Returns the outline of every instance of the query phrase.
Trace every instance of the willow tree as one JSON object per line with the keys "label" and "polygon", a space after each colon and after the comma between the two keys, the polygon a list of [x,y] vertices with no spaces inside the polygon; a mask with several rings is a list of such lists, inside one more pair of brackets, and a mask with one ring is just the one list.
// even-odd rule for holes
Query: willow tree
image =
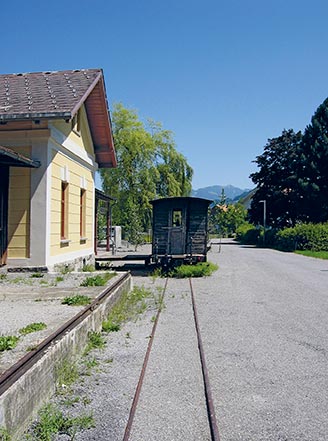
{"label": "willow tree", "polygon": [[138,240],[138,232],[150,229],[151,215],[151,199],[173,196],[189,196],[191,191],[191,184],[193,171],[182,154],[177,151],[172,132],[163,129],[162,125],[151,120],[144,123],[139,119],[136,111],[126,108],[121,104],[116,104],[112,113],[112,121],[113,133],[118,165],[116,169],[101,169],[101,176],[104,191],[117,199],[113,207],[113,223],[122,226],[126,234],[135,244]]}

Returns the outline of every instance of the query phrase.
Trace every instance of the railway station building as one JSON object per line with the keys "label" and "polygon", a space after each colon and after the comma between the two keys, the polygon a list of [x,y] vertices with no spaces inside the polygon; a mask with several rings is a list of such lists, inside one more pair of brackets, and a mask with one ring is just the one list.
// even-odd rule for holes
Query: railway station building
{"label": "railway station building", "polygon": [[94,261],[96,241],[96,207],[95,174],[98,169],[116,167],[116,160],[103,73],[101,68],[69,71],[29,73],[0,75],[0,265],[53,269],[68,264],[77,268]]}

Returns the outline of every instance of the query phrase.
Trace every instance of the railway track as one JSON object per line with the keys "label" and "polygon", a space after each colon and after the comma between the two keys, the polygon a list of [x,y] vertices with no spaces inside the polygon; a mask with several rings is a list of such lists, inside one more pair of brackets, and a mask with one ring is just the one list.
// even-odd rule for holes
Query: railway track
{"label": "railway track", "polygon": [[[190,277],[189,281],[190,295],[195,329],[197,337],[198,350],[202,373],[206,406],[208,421],[211,437],[211,441],[220,441],[218,426],[216,418],[212,395],[209,377],[206,362],[205,353],[202,341],[199,323],[196,300],[192,283],[192,279]],[[141,391],[146,373],[148,362],[150,357],[154,339],[156,335],[156,331],[161,311],[161,307],[159,307],[155,319],[152,330],[141,371],[131,407],[128,420],[124,434],[123,441],[129,441],[135,415],[137,409]],[[168,277],[165,281],[164,289],[159,304],[162,305],[167,289],[169,280]]]}

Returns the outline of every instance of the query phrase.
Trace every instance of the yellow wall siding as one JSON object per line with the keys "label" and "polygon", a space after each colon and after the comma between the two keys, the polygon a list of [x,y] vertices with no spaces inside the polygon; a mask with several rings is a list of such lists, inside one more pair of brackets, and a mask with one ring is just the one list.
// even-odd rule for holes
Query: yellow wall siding
{"label": "yellow wall siding", "polygon": [[72,123],[70,120],[67,124],[64,120],[55,121],[53,124],[55,128],[61,132],[71,141],[78,145],[82,149],[84,150],[94,158],[94,150],[93,143],[89,127],[86,113],[84,105],[79,109],[80,115],[80,132],[78,133],[72,129]]}
{"label": "yellow wall siding", "polygon": [[[92,172],[59,152],[53,152],[51,188],[51,222],[50,255],[55,256],[90,248],[94,246],[92,242],[93,232],[94,192],[94,185]],[[63,243],[60,236],[61,230],[61,171],[65,166],[69,169],[68,190],[68,237],[69,243]],[[80,239],[80,203],[81,177],[85,178],[87,183],[86,194],[86,236],[88,240],[81,243]]]}
{"label": "yellow wall siding", "polygon": [[[8,231],[8,258],[28,258],[30,251],[30,222],[31,172],[31,168],[10,167],[9,190]],[[30,157],[31,149],[30,147],[19,147],[14,150],[29,157]]]}

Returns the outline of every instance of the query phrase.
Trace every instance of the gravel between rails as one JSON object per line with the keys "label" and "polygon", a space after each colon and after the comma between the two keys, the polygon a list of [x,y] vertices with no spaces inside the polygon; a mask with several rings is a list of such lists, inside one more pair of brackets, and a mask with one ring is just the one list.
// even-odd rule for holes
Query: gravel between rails
{"label": "gravel between rails", "polygon": [[165,300],[166,307],[161,314],[153,344],[151,353],[130,437],[130,441],[150,441],[154,440],[167,441],[173,440],[178,441],[207,441],[211,439],[207,415],[202,374],[190,294],[189,280],[169,279]]}

